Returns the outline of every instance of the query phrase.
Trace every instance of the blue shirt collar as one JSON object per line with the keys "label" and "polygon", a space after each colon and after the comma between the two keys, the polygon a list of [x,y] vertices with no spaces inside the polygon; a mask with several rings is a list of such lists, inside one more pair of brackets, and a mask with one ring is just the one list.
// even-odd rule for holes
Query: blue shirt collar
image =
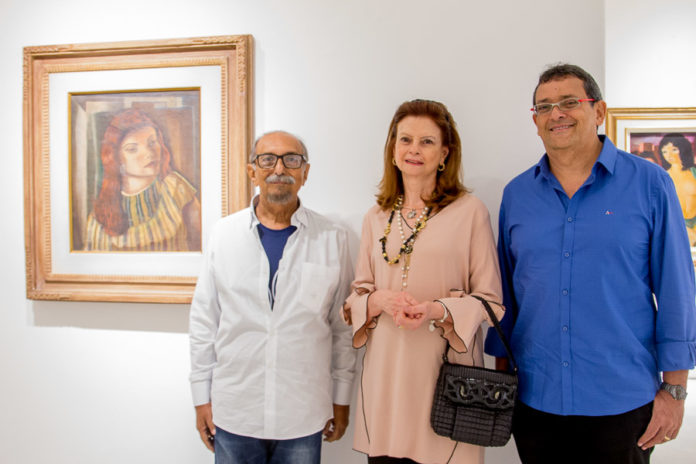
{"label": "blue shirt collar", "polygon": [[[592,170],[593,174],[596,173],[597,167],[599,165],[603,166],[606,171],[610,174],[613,175],[617,157],[617,148],[606,135],[598,135],[599,138],[603,145],[601,152]],[[535,167],[534,176],[536,178],[541,174],[545,179],[549,179],[552,175],[550,169],[548,155],[545,153]]]}

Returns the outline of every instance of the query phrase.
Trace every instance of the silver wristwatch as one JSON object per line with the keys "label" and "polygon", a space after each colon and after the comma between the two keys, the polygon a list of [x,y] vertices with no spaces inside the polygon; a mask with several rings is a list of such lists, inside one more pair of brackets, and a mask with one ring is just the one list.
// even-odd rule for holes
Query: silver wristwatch
{"label": "silver wristwatch", "polygon": [[675,385],[664,382],[661,383],[660,389],[664,390],[670,394],[674,399],[679,400],[685,400],[687,396],[687,391],[683,386],[679,385]]}

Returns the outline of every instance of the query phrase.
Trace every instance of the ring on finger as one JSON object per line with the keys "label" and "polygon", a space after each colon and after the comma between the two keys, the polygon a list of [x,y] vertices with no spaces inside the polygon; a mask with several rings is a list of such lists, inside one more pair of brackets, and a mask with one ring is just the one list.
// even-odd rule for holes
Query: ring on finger
{"label": "ring on finger", "polygon": [[664,438],[665,441],[669,441],[673,439],[667,435],[665,435]]}

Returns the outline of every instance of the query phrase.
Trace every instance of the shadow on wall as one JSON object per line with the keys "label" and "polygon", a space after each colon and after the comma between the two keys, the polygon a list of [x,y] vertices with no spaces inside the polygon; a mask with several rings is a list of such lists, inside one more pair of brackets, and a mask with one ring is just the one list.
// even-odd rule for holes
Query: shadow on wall
{"label": "shadow on wall", "polygon": [[39,327],[71,327],[97,329],[175,333],[188,333],[189,304],[153,304],[131,303],[40,301],[28,300],[28,309],[33,315],[33,325]]}

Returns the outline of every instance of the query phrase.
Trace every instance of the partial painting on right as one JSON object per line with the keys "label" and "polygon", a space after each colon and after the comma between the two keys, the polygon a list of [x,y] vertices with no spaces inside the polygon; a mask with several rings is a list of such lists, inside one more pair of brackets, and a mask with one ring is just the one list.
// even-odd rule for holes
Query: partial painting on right
{"label": "partial painting on right", "polygon": [[674,183],[681,206],[689,239],[692,249],[692,257],[696,257],[696,164],[694,156],[696,152],[696,108],[616,108],[607,110],[606,133],[618,148],[657,164],[667,171]]}

